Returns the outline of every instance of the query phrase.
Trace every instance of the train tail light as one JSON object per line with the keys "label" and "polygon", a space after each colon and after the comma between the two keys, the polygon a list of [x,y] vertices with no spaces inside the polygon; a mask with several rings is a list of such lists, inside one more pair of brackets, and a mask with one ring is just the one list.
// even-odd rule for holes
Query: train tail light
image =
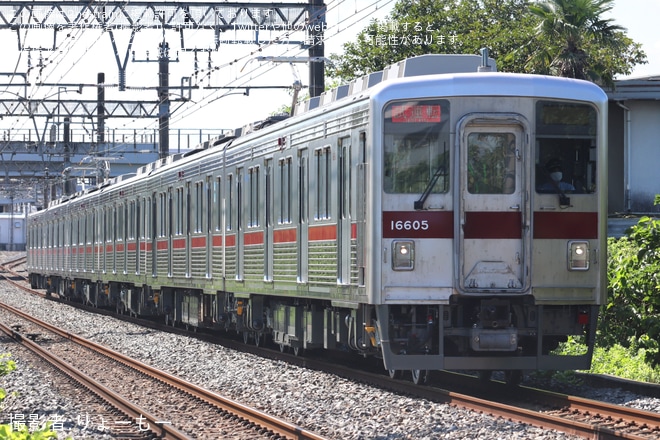
{"label": "train tail light", "polygon": [[409,271],[414,269],[414,241],[394,241],[392,248],[392,270]]}
{"label": "train tail light", "polygon": [[587,325],[589,322],[589,315],[588,311],[584,310],[579,310],[578,313],[577,320],[578,324],[583,325]]}
{"label": "train tail light", "polygon": [[589,243],[586,241],[570,241],[568,244],[568,269],[572,271],[585,271],[589,269]]}

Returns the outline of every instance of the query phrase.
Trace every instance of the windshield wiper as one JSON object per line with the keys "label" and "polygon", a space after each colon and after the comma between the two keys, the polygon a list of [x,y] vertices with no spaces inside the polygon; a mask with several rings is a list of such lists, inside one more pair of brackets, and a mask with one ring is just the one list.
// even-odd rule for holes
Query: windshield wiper
{"label": "windshield wiper", "polygon": [[440,166],[436,171],[428,183],[424,191],[420,197],[420,199],[414,202],[414,210],[423,210],[425,202],[430,194],[433,188],[441,176],[446,175],[444,166]]}

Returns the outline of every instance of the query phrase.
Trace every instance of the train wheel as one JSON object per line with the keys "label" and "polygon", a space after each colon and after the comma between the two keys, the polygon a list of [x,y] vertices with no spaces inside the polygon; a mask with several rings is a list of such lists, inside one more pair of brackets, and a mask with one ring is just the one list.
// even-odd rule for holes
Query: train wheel
{"label": "train wheel", "polygon": [[302,353],[303,349],[299,347],[293,347],[293,350],[294,356],[300,356]]}
{"label": "train wheel", "polygon": [[390,379],[397,379],[401,378],[401,370],[397,370],[389,369],[388,371]]}
{"label": "train wheel", "polygon": [[280,352],[284,353],[285,352],[287,347],[282,343],[280,343],[279,346]]}
{"label": "train wheel", "polygon": [[413,384],[420,385],[427,383],[428,374],[428,370],[411,370]]}
{"label": "train wheel", "polygon": [[245,344],[248,344],[250,335],[248,331],[243,331],[243,340]]}
{"label": "train wheel", "polygon": [[255,332],[254,335],[254,342],[255,346],[259,347],[261,343],[261,334],[257,332]]}

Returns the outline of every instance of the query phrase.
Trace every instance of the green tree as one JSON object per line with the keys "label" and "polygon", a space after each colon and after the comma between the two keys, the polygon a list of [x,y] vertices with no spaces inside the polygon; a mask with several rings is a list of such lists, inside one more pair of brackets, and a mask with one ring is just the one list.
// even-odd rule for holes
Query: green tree
{"label": "green tree", "polygon": [[[619,239],[609,238],[608,243],[608,303],[599,322],[599,345],[612,346],[619,343],[625,346],[643,350],[647,360],[655,366],[660,365],[660,283],[660,220],[649,217],[642,217],[636,225],[629,229],[625,237]],[[660,204],[660,200],[656,196],[656,204]]]}
{"label": "green tree", "polygon": [[391,14],[382,21],[374,20],[358,34],[356,41],[344,44],[344,54],[332,54],[333,65],[327,68],[327,75],[345,81],[376,71],[405,58],[430,53],[465,54],[479,54],[480,48],[487,47],[496,60],[498,71],[548,74],[588,79],[610,86],[616,75],[631,73],[633,66],[647,62],[641,46],[626,36],[623,28],[601,16],[611,10],[611,0],[553,0],[539,3],[528,0],[398,0]]}
{"label": "green tree", "polygon": [[625,29],[615,24],[613,19],[602,18],[613,8],[613,0],[550,0],[529,4],[529,11],[540,20],[533,37],[525,47],[529,57],[525,67],[525,72],[546,74],[588,80],[611,86],[616,74],[629,74],[633,65],[646,62],[646,57],[639,44],[635,43],[625,35]]}
{"label": "green tree", "polygon": [[528,0],[399,0],[394,7],[392,13],[382,21],[374,20],[357,36],[357,41],[344,44],[344,53],[331,55],[334,65],[328,68],[328,76],[347,81],[359,76],[382,69],[388,65],[408,57],[431,53],[462,54],[479,54],[480,48],[489,47],[490,55],[498,61],[498,71],[522,71],[527,58],[527,53],[513,51],[528,43],[538,20],[527,10]]}

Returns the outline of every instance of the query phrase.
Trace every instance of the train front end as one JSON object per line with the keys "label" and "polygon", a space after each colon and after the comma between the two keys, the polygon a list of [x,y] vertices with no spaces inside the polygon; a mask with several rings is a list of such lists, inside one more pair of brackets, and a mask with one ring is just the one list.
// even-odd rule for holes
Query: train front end
{"label": "train front end", "polygon": [[[606,95],[595,85],[581,81],[526,75],[477,73],[406,78],[383,85],[372,97],[373,156],[370,183],[372,253],[371,301],[375,304],[379,340],[386,368],[393,372],[404,370],[420,371],[437,369],[503,371],[585,369],[590,366],[599,308],[606,294]],[[558,355],[559,344],[570,338],[577,343],[578,354]]]}

